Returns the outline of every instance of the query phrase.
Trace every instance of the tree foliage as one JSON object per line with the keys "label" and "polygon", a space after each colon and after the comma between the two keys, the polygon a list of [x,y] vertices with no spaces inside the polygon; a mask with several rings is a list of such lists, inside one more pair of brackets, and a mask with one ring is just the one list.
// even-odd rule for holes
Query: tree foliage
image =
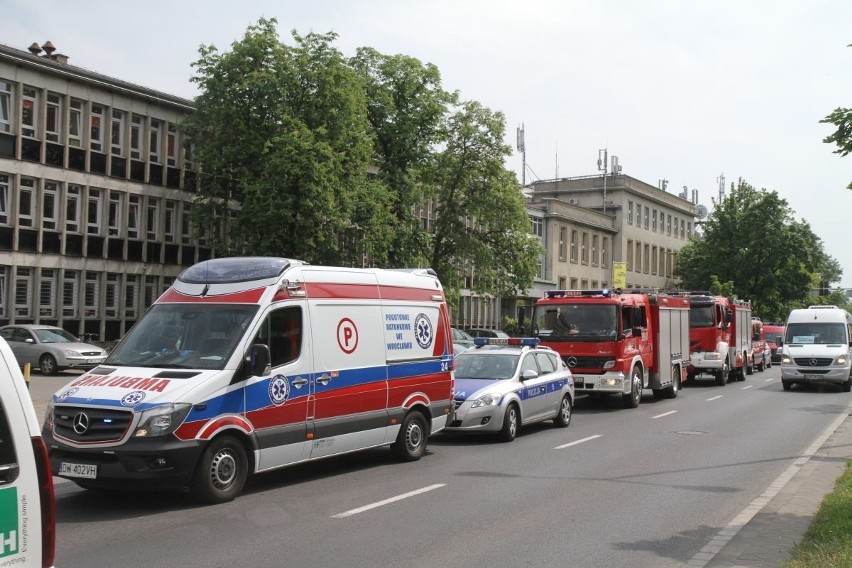
{"label": "tree foliage", "polygon": [[[823,143],[836,144],[837,148],[834,152],[842,156],[846,156],[852,152],[852,109],[839,107],[819,122],[832,124],[836,126],[836,130],[830,135],[823,139]],[[852,189],[852,182],[847,187],[847,189]],[[852,47],[851,43],[850,45],[846,47]]]}
{"label": "tree foliage", "polygon": [[792,306],[804,302],[810,293],[814,274],[829,282],[838,281],[842,272],[837,261],[824,252],[821,239],[815,235],[807,223],[795,219],[789,205],[775,191],[757,190],[741,179],[738,184],[702,224],[702,233],[695,236],[679,253],[677,271],[687,289],[705,289],[712,281],[732,283],[732,289],[738,297],[752,300],[755,313],[768,321],[783,319]]}

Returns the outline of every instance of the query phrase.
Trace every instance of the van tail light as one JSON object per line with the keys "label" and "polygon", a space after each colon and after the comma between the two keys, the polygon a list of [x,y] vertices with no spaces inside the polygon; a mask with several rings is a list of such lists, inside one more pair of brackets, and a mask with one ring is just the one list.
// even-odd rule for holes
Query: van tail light
{"label": "van tail light", "polygon": [[55,512],[55,499],[52,473],[46,447],[41,437],[33,437],[32,442],[38,475],[41,506],[42,532],[42,568],[49,568],[53,566],[55,554],[56,521]]}

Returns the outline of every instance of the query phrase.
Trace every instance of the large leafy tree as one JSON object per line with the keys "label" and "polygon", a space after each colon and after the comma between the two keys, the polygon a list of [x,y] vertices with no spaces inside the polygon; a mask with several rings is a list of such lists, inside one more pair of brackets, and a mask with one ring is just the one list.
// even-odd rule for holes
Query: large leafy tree
{"label": "large leafy tree", "polygon": [[722,282],[731,282],[735,295],[752,301],[755,313],[767,320],[783,319],[790,307],[805,301],[811,290],[814,273],[830,282],[839,280],[841,272],[838,262],[824,252],[821,239],[816,236],[805,221],[796,220],[787,202],[774,191],[758,190],[741,179],[738,184],[702,224],[702,233],[697,235],[680,252],[678,258],[678,273],[687,289],[706,289],[715,278]]}
{"label": "large leafy tree", "polygon": [[514,174],[505,167],[505,159],[512,150],[504,143],[505,121],[502,113],[492,111],[476,102],[469,101],[463,103],[448,120],[445,146],[437,155],[429,177],[438,208],[436,225],[431,244],[431,265],[452,290],[461,289],[466,274],[472,275],[471,288],[476,292],[488,295],[516,295],[529,287],[536,273],[541,246],[529,233],[529,223],[519,185]]}
{"label": "large leafy tree", "polygon": [[[359,254],[368,253],[380,262],[386,254],[391,196],[382,184],[369,181],[367,175],[372,149],[364,84],[333,45],[335,34],[292,34],[294,45],[288,46],[278,40],[274,19],[262,19],[224,54],[212,46],[201,48],[194,79],[202,92],[196,100],[196,111],[183,125],[194,143],[201,170],[201,194],[193,206],[193,221],[200,232],[207,234],[219,255],[238,252],[297,257],[317,263],[354,263]],[[228,208],[234,202],[240,213],[232,216]]]}
{"label": "large leafy tree", "polygon": [[[852,152],[852,109],[848,108],[839,107],[819,122],[828,123],[836,126],[835,132],[825,138],[823,142],[832,144],[836,144],[837,148],[834,152],[842,156],[846,156]],[[846,187],[852,190],[852,182]],[[852,43],[850,45],[846,47],[852,47]]]}

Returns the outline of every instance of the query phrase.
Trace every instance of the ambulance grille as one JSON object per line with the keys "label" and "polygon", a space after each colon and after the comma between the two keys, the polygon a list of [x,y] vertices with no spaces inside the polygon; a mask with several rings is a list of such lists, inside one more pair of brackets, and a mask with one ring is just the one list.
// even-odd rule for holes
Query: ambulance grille
{"label": "ambulance grille", "polygon": [[53,411],[54,417],[54,431],[55,435],[71,441],[82,443],[97,443],[118,441],[123,438],[129,427],[133,417],[132,412],[114,409],[68,406],[56,406]]}
{"label": "ambulance grille", "polygon": [[804,367],[816,366],[817,367],[823,367],[832,365],[834,359],[830,358],[812,358],[805,357],[801,358],[795,358],[795,362],[797,366]]}

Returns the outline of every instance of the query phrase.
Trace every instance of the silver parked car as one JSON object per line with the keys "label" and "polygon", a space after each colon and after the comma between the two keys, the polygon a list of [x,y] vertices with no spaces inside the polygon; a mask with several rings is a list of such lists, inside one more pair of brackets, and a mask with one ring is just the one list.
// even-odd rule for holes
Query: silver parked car
{"label": "silver parked car", "polygon": [[91,369],[101,364],[106,358],[107,352],[103,349],[94,345],[81,342],[75,336],[63,329],[55,326],[27,324],[9,325],[0,328],[0,337],[6,340],[15,356],[18,363],[22,368],[27,363],[39,368],[43,375],[53,375],[66,368]]}
{"label": "silver parked car", "polygon": [[455,373],[455,416],[445,432],[495,432],[503,442],[513,441],[521,425],[552,419],[558,427],[567,427],[571,420],[574,397],[573,379],[570,371],[553,349],[538,346],[538,339],[528,338],[497,339],[493,338],[475,338],[476,347],[458,354],[454,361]]}

